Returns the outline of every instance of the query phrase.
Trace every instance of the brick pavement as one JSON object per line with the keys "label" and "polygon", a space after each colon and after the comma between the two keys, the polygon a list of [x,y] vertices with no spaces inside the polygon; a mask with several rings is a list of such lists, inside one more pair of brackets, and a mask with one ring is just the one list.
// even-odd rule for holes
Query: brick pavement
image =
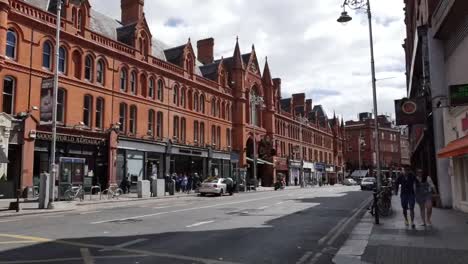
{"label": "brick pavement", "polygon": [[454,210],[440,209],[434,208],[433,219],[433,226],[430,228],[425,228],[420,225],[421,223],[418,206],[416,206],[416,229],[405,227],[398,197],[394,197],[392,202],[394,210],[392,216],[381,219],[381,225],[374,225],[372,216],[368,213],[361,219],[360,223],[356,226],[343,246],[338,252],[334,259],[334,263],[339,264],[367,263],[386,264],[391,264],[395,263],[402,264],[449,264],[468,263],[468,215]]}

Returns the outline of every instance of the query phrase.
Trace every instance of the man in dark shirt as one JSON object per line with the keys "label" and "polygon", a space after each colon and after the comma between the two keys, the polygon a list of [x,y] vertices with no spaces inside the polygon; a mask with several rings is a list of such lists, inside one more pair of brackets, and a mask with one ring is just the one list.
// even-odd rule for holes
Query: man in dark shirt
{"label": "man in dark shirt", "polygon": [[395,194],[398,195],[398,189],[401,184],[401,194],[400,192],[401,203],[403,210],[404,217],[405,221],[405,225],[408,226],[409,225],[407,213],[408,207],[410,211],[411,223],[412,228],[415,228],[414,218],[415,214],[414,212],[415,202],[415,186],[416,178],[409,168],[404,168],[403,174],[399,176],[396,182],[395,187]]}

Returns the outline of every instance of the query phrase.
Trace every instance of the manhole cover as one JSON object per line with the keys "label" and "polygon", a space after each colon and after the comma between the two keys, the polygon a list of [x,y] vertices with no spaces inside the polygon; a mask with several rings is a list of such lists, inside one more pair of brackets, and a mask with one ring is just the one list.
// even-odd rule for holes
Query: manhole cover
{"label": "manhole cover", "polygon": [[129,224],[133,223],[142,222],[142,220],[140,219],[122,219],[124,220],[119,220],[113,221],[110,223],[125,224]]}

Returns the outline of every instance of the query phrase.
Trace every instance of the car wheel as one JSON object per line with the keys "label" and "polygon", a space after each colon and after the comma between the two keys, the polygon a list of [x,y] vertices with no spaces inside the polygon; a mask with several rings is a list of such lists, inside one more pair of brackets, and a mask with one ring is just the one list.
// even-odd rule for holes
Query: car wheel
{"label": "car wheel", "polygon": [[206,196],[206,194],[204,193],[200,193],[200,196]]}
{"label": "car wheel", "polygon": [[361,185],[361,190],[365,190],[364,189]]}

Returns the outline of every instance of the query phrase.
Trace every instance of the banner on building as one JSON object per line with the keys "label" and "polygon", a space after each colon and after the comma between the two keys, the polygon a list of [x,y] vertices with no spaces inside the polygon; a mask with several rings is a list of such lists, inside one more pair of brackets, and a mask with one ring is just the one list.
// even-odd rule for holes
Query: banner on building
{"label": "banner on building", "polygon": [[54,78],[47,78],[42,80],[41,88],[40,117],[41,124],[48,124],[52,123],[53,115],[53,96]]}
{"label": "banner on building", "polygon": [[426,101],[425,97],[420,97],[418,98],[410,99],[406,98],[399,100],[395,100],[396,125],[407,125],[424,124],[426,120]]}

